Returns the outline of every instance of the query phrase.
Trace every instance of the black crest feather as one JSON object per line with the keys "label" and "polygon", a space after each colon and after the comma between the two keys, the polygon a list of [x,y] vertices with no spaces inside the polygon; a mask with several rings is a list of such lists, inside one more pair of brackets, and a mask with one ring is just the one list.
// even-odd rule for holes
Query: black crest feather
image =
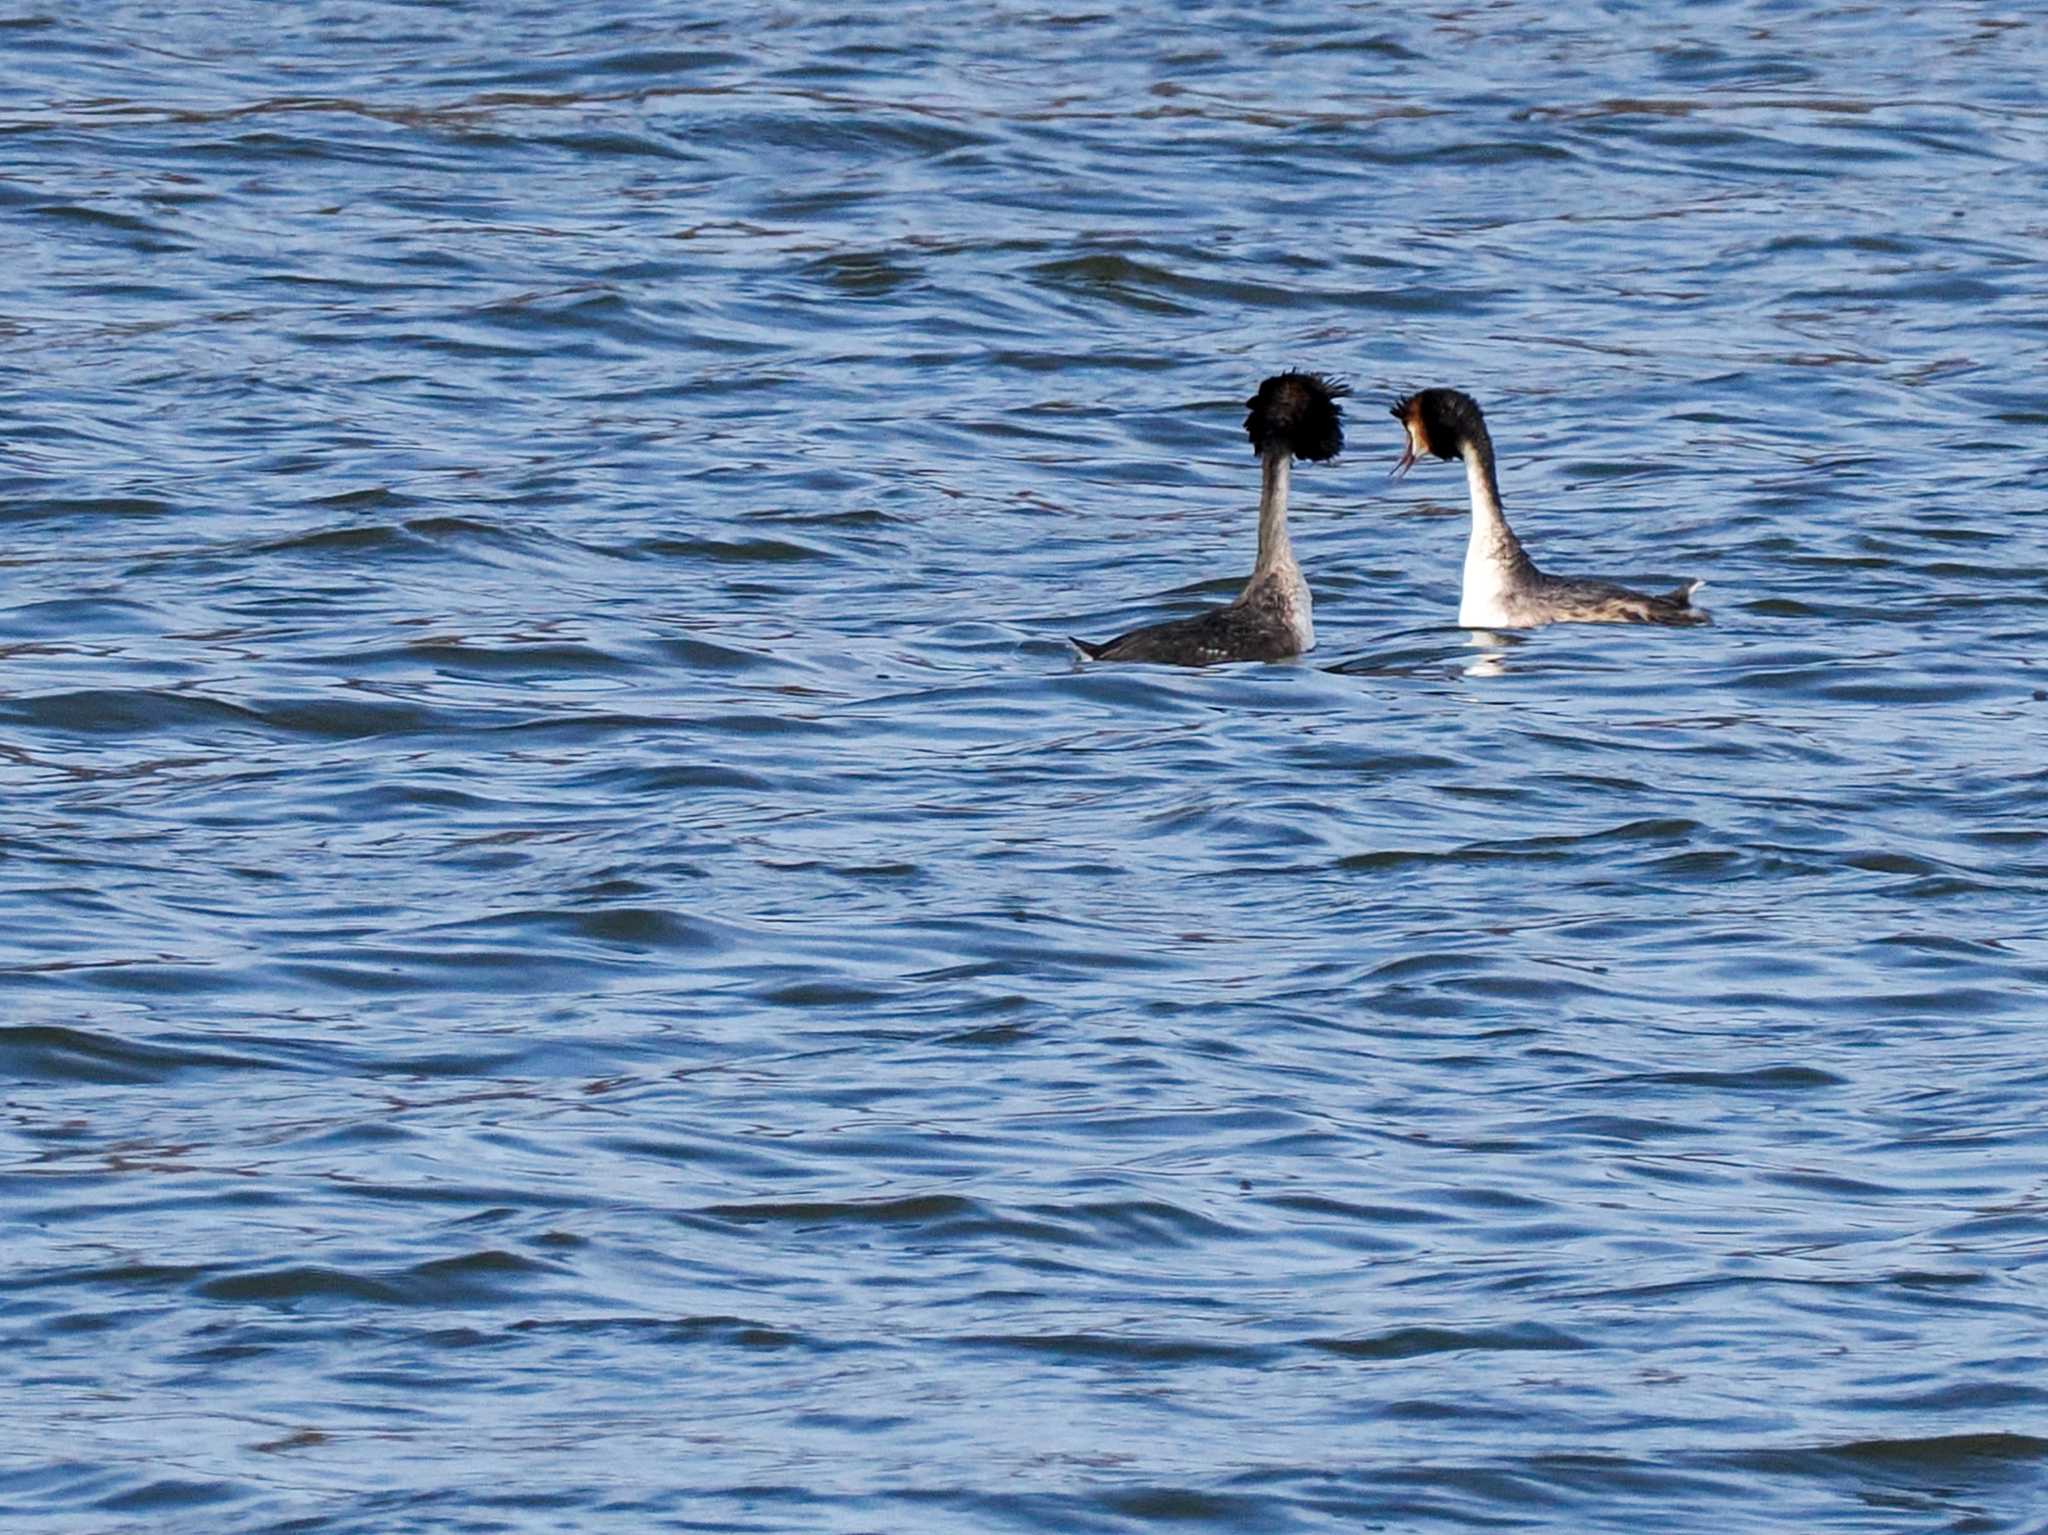
{"label": "black crest feather", "polygon": [[1259,455],[1282,451],[1304,460],[1327,461],[1342,451],[1341,409],[1336,402],[1350,393],[1349,386],[1320,374],[1292,371],[1266,378],[1247,404],[1246,432]]}

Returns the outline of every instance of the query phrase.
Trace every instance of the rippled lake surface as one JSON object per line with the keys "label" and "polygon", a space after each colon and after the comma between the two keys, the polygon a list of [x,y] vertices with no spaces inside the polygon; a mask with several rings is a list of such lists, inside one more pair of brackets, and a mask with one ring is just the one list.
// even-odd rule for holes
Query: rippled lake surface
{"label": "rippled lake surface", "polygon": [[[29,5],[0,24],[0,1485],[14,1531],[1757,1531],[2035,1531],[2048,1519],[2048,764],[2048,22],[2021,5],[984,6]],[[1240,420],[1259,377],[1295,365],[1352,380],[1346,456],[1296,474],[1296,543],[1319,599],[1313,658],[1198,672],[1078,665],[1068,646],[1232,595],[1250,564],[1257,472]],[[1709,630],[1562,627],[1487,641],[1455,628],[1465,486],[1438,463],[1391,485],[1397,392],[1462,385],[1488,405],[1510,509],[1539,561],[1645,583],[1706,577]]]}

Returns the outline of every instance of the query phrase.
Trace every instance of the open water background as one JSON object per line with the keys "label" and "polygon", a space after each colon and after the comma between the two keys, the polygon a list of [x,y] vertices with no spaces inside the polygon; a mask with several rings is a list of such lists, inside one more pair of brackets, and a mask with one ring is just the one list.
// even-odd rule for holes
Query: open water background
{"label": "open water background", "polygon": [[[0,1503],[9,1531],[1973,1531],[2048,1530],[2048,277],[2048,21],[2020,4],[1245,6],[82,5],[29,0],[0,19]],[[1250,563],[1256,472],[1239,421],[1260,376],[1298,365],[1354,381],[1346,458],[1297,473],[1296,542],[1319,598],[1313,662],[1194,673],[1076,666],[1061,635],[1104,635],[1231,595]],[[1454,628],[1463,479],[1433,463],[1392,487],[1395,392],[1459,383],[1490,407],[1511,513],[1547,565],[1647,582],[1706,576],[1711,630],[1552,629],[1489,647]]]}

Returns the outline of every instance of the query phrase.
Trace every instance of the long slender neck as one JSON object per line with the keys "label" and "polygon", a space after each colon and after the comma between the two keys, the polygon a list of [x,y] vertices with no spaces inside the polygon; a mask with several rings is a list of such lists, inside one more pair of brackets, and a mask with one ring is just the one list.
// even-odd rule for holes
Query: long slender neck
{"label": "long slender neck", "polygon": [[1264,454],[1258,537],[1258,555],[1252,579],[1255,583],[1262,577],[1278,569],[1295,567],[1287,523],[1291,454],[1283,450]]}
{"label": "long slender neck", "polygon": [[1503,567],[1516,572],[1534,568],[1506,521],[1498,490],[1493,447],[1483,425],[1461,439],[1460,450],[1466,468],[1472,513],[1472,525],[1466,560],[1468,570],[1476,564]]}
{"label": "long slender neck", "polygon": [[1310,594],[1292,552],[1287,523],[1291,454],[1285,449],[1264,454],[1257,565],[1234,607],[1244,610],[1262,633],[1263,659],[1276,659],[1307,652],[1316,646]]}

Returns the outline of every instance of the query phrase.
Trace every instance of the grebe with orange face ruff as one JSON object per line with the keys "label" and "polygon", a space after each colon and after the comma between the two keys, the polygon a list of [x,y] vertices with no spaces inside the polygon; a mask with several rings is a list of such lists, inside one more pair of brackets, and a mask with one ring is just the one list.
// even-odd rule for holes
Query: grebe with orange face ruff
{"label": "grebe with orange face ruff", "polygon": [[1310,594],[1291,549],[1287,521],[1291,460],[1328,461],[1342,449],[1340,400],[1349,388],[1317,374],[1290,372],[1266,378],[1248,404],[1245,428],[1263,467],[1256,566],[1246,587],[1233,602],[1188,618],[1147,626],[1102,643],[1071,639],[1090,660],[1135,661],[1197,666],[1236,661],[1278,661],[1309,651],[1315,643]]}
{"label": "grebe with orange face ruff", "polygon": [[1430,388],[1394,404],[1390,413],[1404,424],[1407,447],[1392,476],[1400,479],[1421,454],[1465,461],[1473,523],[1465,561],[1458,624],[1481,629],[1533,627],[1555,622],[1620,622],[1686,626],[1711,622],[1708,613],[1691,605],[1691,596],[1704,582],[1694,580],[1666,595],[1643,594],[1611,582],[1554,576],[1538,570],[1507,523],[1500,502],[1493,449],[1480,406],[1469,396],[1454,389]]}

